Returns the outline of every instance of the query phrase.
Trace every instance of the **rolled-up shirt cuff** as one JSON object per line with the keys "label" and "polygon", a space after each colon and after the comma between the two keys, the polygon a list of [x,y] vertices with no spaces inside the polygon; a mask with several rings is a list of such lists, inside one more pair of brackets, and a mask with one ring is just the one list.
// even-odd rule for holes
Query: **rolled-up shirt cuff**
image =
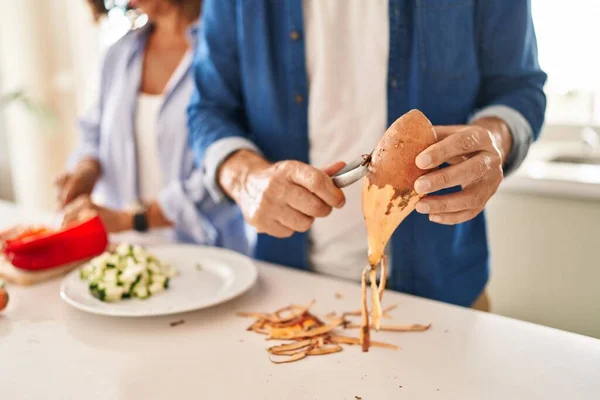
{"label": "rolled-up shirt cuff", "polygon": [[493,105],[482,109],[476,113],[471,117],[470,122],[483,118],[495,117],[504,121],[509,128],[512,138],[512,147],[505,163],[504,170],[505,175],[508,175],[519,167],[527,155],[529,148],[533,140],[533,131],[531,126],[524,116],[516,110],[510,107],[502,105]]}
{"label": "rolled-up shirt cuff", "polygon": [[157,201],[164,215],[174,226],[176,230],[184,233],[196,243],[211,245],[216,245],[218,238],[218,233],[214,226],[206,219],[201,214],[196,207],[194,202],[186,194],[184,187],[184,183],[180,181],[174,181],[160,191]]}
{"label": "rolled-up shirt cuff", "polygon": [[222,163],[233,153],[239,150],[251,150],[260,154],[260,151],[254,143],[247,139],[240,137],[229,137],[221,139],[210,145],[206,151],[203,162],[204,174],[204,183],[205,187],[215,203],[219,203],[225,196],[217,180],[217,172]]}

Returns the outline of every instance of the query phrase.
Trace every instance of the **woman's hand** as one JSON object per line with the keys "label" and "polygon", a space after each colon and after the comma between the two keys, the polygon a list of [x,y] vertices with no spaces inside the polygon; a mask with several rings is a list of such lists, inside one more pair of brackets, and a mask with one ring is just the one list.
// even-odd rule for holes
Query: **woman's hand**
{"label": "woman's hand", "polygon": [[441,140],[425,150],[414,160],[420,169],[428,169],[437,167],[444,163],[449,163],[449,167],[433,171],[419,178],[415,183],[415,190],[421,194],[429,194],[445,188],[460,186],[464,189],[459,192],[446,195],[428,196],[419,201],[416,207],[417,212],[429,215],[430,221],[450,225],[461,223],[472,219],[482,211],[488,201],[498,188],[503,178],[503,156],[510,151],[511,141],[510,133],[504,122],[493,134],[490,129],[500,120],[492,120],[473,125],[449,126],[435,126],[436,131]]}
{"label": "woman's hand", "polygon": [[94,204],[89,195],[81,195],[65,207],[64,212],[63,226],[89,219],[95,216],[99,216],[103,223],[108,233],[115,233],[133,229],[133,215],[128,212],[110,209]]}
{"label": "woman's hand", "polygon": [[223,188],[240,207],[247,222],[256,228],[259,233],[265,233],[280,238],[289,237],[295,232],[306,232],[311,226],[315,218],[329,216],[333,207],[340,208],[345,204],[344,193],[334,185],[330,176],[343,168],[344,163],[336,163],[323,171],[298,161],[284,161],[271,164],[255,153],[243,150],[228,158],[219,171],[219,180]]}
{"label": "woman's hand", "polygon": [[76,198],[82,195],[90,195],[92,192],[96,183],[100,176],[101,172],[100,163],[94,159],[86,159],[81,161],[72,173],[63,173],[56,179],[55,184],[57,188],[57,198],[60,208],[64,207]]}

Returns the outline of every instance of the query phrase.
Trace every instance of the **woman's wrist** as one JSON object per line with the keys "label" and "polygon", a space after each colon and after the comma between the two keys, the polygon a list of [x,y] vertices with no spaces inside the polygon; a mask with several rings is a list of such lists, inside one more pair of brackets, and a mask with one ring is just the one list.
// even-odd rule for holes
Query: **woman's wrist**
{"label": "woman's wrist", "polygon": [[164,214],[160,206],[157,201],[152,201],[148,206],[146,210],[146,215],[149,229],[164,228],[173,226],[173,222],[168,219]]}

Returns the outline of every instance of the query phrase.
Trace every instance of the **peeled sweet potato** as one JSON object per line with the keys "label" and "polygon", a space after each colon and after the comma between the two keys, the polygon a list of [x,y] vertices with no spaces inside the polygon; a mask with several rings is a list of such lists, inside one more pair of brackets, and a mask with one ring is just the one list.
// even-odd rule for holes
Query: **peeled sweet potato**
{"label": "peeled sweet potato", "polygon": [[[415,208],[421,196],[414,189],[415,180],[427,172],[418,168],[415,163],[416,157],[424,150],[437,141],[435,130],[429,120],[419,110],[412,110],[395,121],[387,130],[372,153],[362,192],[362,207],[367,229],[368,241],[368,256],[369,264],[362,273],[362,320],[360,339],[363,351],[368,351],[370,341],[366,281],[367,273],[371,282],[372,298],[372,325],[379,331],[382,314],[381,302],[385,286],[385,275],[381,280],[380,287],[376,286],[376,269],[380,262],[385,263],[384,251],[386,245],[396,228]],[[382,268],[382,274],[385,274],[385,264]]]}
{"label": "peeled sweet potato", "polygon": [[412,110],[399,118],[390,126],[383,136],[372,154],[368,173],[364,181],[362,196],[362,206],[368,234],[369,264],[374,267],[379,263],[383,255],[385,247],[391,236],[400,223],[415,209],[416,204],[422,196],[414,191],[414,181],[427,172],[418,168],[415,163],[415,158],[424,150],[437,141],[436,133],[430,121],[419,110]]}

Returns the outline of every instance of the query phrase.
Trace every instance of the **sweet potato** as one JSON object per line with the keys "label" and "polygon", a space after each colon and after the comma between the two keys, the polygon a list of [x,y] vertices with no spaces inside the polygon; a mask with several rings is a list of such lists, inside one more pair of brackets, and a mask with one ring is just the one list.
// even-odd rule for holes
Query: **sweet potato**
{"label": "sweet potato", "polygon": [[[362,192],[362,207],[368,234],[368,258],[370,269],[369,275],[372,289],[373,326],[379,330],[382,315],[381,300],[385,286],[385,275],[381,279],[380,287],[376,286],[376,270],[384,255],[385,247],[396,228],[415,208],[421,196],[414,189],[415,180],[427,172],[418,168],[415,163],[416,157],[424,150],[438,140],[435,131],[429,120],[419,110],[412,110],[395,121],[387,130],[372,153]],[[369,343],[369,320],[364,318],[361,328],[361,342],[363,351],[368,351]],[[362,274],[362,315],[368,315],[366,300],[366,272]]]}
{"label": "sweet potato", "polygon": [[372,155],[368,173],[365,180],[362,195],[362,206],[368,233],[369,263],[372,267],[378,265],[383,255],[386,244],[397,227],[414,209],[421,196],[414,191],[414,181],[427,172],[418,168],[414,162],[418,154],[437,141],[435,130],[429,120],[419,110],[412,110],[395,121],[388,129],[382,137]]}

